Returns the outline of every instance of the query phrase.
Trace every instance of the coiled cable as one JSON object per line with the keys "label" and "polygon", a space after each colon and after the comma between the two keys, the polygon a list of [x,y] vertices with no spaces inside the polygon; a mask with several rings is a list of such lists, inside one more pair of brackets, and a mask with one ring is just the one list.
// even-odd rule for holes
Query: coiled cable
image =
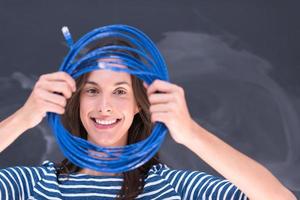
{"label": "coiled cable", "polygon": [[[111,25],[100,27],[89,32],[82,37],[74,44],[70,33],[67,27],[62,28],[63,33],[70,50],[60,66],[59,71],[63,71],[68,73],[75,79],[84,74],[94,70],[103,69],[125,72],[134,75],[143,80],[149,85],[156,79],[169,81],[168,72],[164,59],[155,45],[148,36],[136,28],[126,25]],[[48,112],[47,117],[48,122],[53,131],[58,144],[64,155],[67,158],[74,164],[82,168],[87,168],[98,171],[112,173],[118,173],[132,170],[142,165],[152,158],[159,149],[165,137],[167,130],[166,126],[160,122],[156,122],[150,136],[144,140],[133,144],[117,147],[103,147],[93,144],[86,140],[75,136],[65,129],[61,122],[61,117],[59,114]],[[75,59],[86,46],[94,41],[103,39],[108,37],[119,38],[129,41],[134,47],[118,45],[103,46],[92,51],[77,60]],[[113,58],[108,62],[103,63],[98,61],[98,59]],[[128,51],[136,54],[142,59],[139,59],[125,52]],[[127,66],[127,68],[116,67],[121,64]]]}

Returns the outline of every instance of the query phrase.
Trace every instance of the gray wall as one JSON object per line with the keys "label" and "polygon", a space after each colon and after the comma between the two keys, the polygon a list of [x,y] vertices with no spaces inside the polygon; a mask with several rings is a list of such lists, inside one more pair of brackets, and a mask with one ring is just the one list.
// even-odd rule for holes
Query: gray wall
{"label": "gray wall", "polygon": [[[299,39],[300,32],[299,19],[300,15],[298,11],[299,5],[298,1],[274,1],[267,3],[258,0],[246,1],[171,1],[153,0],[97,1],[93,0],[37,1],[10,1],[0,1],[0,116],[2,120],[12,113],[24,103],[38,77],[42,74],[56,71],[68,51],[60,30],[63,25],[68,25],[75,40],[92,29],[103,25],[119,23],[135,26],[147,33],[156,43],[163,54],[169,67],[171,81],[184,87],[192,116],[202,125],[236,148],[265,165],[269,169],[289,188],[299,195],[300,191],[300,144],[299,124],[300,106],[300,60],[299,54],[300,50]],[[43,160],[48,159],[59,162],[62,156],[45,120],[40,125],[28,131],[0,155],[0,167],[19,165],[39,165]],[[176,144],[168,137],[161,150],[162,158],[171,166],[177,168],[187,168],[206,171],[213,174],[218,174],[184,147]]]}

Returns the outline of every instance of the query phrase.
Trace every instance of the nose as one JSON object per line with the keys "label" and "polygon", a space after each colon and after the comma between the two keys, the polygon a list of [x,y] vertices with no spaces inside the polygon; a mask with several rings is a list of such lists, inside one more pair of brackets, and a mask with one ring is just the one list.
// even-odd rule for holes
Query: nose
{"label": "nose", "polygon": [[112,111],[112,106],[111,106],[109,98],[103,96],[99,98],[98,103],[98,112],[105,114],[106,113],[111,113]]}

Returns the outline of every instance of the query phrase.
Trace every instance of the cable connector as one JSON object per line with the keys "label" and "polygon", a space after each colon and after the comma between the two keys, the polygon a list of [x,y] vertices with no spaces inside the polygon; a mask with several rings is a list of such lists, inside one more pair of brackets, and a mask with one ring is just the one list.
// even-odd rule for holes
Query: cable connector
{"label": "cable connector", "polygon": [[61,27],[63,28],[61,29],[65,38],[66,41],[69,47],[72,48],[73,44],[73,40],[71,35],[67,26],[63,26],[65,27]]}

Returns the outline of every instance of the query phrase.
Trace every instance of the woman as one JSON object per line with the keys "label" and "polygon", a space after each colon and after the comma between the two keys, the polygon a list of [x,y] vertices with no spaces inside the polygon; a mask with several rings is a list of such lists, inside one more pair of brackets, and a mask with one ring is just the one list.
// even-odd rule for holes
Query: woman
{"label": "woman", "polygon": [[[294,195],[277,180],[268,170],[258,163],[239,152],[203,128],[192,119],[189,113],[184,94],[184,89],[174,84],[159,80],[154,81],[149,87],[139,79],[124,72],[117,72],[101,69],[83,75],[75,80],[65,72],[58,72],[42,75],[35,85],[31,94],[24,105],[13,114],[0,123],[0,149],[3,150],[28,129],[35,127],[46,116],[46,112],[54,112],[62,115],[62,123],[70,132],[95,144],[107,147],[122,146],[135,143],[144,139],[151,134],[154,122],[162,122],[166,125],[172,138],[178,143],[183,144],[226,178],[220,178],[196,171],[172,170],[160,162],[158,154],[145,164],[134,170],[120,174],[114,174],[104,173],[76,166],[66,159],[57,165],[49,161],[38,167],[14,167],[0,170],[0,193],[1,199],[132,199],[260,199],[284,199],[289,200],[296,199]],[[112,44],[118,44],[129,45],[124,41],[114,39],[100,44],[90,49]],[[111,61],[108,57],[97,61],[103,63]],[[127,66],[117,65],[122,68]]]}

